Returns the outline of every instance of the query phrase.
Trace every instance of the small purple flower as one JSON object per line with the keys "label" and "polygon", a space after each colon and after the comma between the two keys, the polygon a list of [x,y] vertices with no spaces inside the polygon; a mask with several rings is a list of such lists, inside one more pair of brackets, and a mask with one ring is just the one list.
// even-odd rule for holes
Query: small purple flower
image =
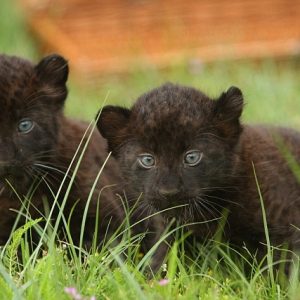
{"label": "small purple flower", "polygon": [[169,282],[169,279],[164,278],[166,279],[161,279],[158,283],[160,286],[164,286],[168,284],[169,284],[170,280]]}
{"label": "small purple flower", "polygon": [[75,297],[79,295],[76,288],[74,287],[65,287],[64,290],[65,292],[75,299],[78,299]]}
{"label": "small purple flower", "polygon": [[71,299],[74,300],[96,300],[96,297],[95,296],[91,296],[91,298],[85,297],[80,294],[75,287],[65,287],[64,289],[65,293],[66,293],[73,298]]}

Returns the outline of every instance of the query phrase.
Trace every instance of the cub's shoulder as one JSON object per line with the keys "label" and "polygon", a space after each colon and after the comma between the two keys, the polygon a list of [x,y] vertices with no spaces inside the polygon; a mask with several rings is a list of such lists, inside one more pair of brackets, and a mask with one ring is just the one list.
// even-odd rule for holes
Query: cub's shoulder
{"label": "cub's shoulder", "polygon": [[296,129],[284,127],[263,125],[245,125],[240,140],[240,144],[244,152],[252,156],[258,156],[262,158],[266,156],[274,156],[288,148],[296,156],[300,158],[300,131],[296,130]]}

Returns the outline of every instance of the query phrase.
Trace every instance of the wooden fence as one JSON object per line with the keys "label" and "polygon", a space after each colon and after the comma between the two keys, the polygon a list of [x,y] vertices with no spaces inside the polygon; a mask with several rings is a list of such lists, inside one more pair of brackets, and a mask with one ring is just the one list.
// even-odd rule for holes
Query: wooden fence
{"label": "wooden fence", "polygon": [[95,74],[103,74],[109,72],[121,72],[130,70],[139,65],[152,65],[164,67],[186,59],[196,59],[203,62],[227,59],[293,55],[300,53],[300,0],[262,0],[258,1],[248,0],[209,0],[205,1],[179,0],[112,0],[108,1],[98,0],[20,0],[28,21],[32,30],[39,40],[43,52],[59,52],[66,56],[70,61],[74,69],[82,73]]}

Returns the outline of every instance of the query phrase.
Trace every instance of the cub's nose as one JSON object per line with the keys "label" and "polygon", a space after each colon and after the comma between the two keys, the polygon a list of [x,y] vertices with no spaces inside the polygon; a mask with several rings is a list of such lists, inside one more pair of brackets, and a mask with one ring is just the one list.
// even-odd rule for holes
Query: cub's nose
{"label": "cub's nose", "polygon": [[161,196],[166,197],[171,197],[177,195],[179,193],[179,189],[177,188],[160,188],[159,191],[158,191]]}

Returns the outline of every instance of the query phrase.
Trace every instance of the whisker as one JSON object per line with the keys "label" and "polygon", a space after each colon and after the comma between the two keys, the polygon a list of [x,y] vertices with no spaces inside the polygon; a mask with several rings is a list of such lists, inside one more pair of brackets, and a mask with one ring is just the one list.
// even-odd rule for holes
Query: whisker
{"label": "whisker", "polygon": [[210,195],[205,195],[206,198],[209,198],[218,200],[222,201],[226,203],[230,203],[238,206],[243,207],[240,203],[233,201],[232,201],[228,199],[222,198],[216,196]]}
{"label": "whisker", "polygon": [[52,166],[47,165],[38,163],[34,163],[34,166],[36,166],[47,169],[58,172],[59,173],[64,175],[66,174],[62,171]]}

